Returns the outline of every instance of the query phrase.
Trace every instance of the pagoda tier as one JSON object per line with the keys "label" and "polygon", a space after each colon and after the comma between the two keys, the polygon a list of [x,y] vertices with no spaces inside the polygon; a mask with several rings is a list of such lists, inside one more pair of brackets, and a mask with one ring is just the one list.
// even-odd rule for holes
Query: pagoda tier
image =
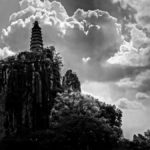
{"label": "pagoda tier", "polygon": [[42,51],[43,47],[43,43],[41,29],[39,26],[38,21],[35,21],[32,29],[32,32],[30,46],[30,50],[34,52]]}

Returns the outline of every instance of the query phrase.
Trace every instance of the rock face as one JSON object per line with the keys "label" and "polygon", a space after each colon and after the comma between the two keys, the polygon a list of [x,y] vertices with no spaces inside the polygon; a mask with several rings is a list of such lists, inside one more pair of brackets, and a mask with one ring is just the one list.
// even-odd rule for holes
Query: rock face
{"label": "rock face", "polygon": [[60,62],[58,58],[54,58],[54,51],[52,47],[51,48],[43,49],[43,51],[38,53],[30,52],[25,52],[21,53],[17,56],[9,58],[5,62],[1,62],[1,72],[0,79],[1,83],[0,89],[0,93],[3,93],[5,104],[5,113],[6,117],[5,122],[5,127],[8,133],[14,132],[18,132],[24,128],[35,130],[48,128],[49,120],[49,116],[50,110],[53,105],[57,92],[61,91],[60,76]]}
{"label": "rock face", "polygon": [[[18,133],[25,129],[34,131],[48,128],[49,124],[49,117],[50,111],[53,105],[57,92],[61,91],[60,77],[61,61],[60,57],[55,53],[55,47],[43,48],[41,33],[36,29],[38,28],[40,29],[36,21],[32,30],[31,45],[30,51],[21,53],[15,56],[9,57],[6,59],[0,61],[0,95],[3,99],[4,103],[5,115],[5,120],[4,124],[5,130],[8,135],[12,133]],[[36,31],[36,36],[34,35]]]}
{"label": "rock face", "polygon": [[77,73],[72,72],[72,70],[67,70],[67,71],[63,77],[62,86],[65,92],[81,92],[80,82],[76,74]]}

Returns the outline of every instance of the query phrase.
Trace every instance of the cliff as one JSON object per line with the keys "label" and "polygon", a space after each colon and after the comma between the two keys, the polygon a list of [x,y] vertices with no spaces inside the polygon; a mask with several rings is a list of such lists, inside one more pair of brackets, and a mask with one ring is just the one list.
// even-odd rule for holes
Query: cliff
{"label": "cliff", "polygon": [[29,51],[31,52],[23,52],[16,55],[0,61],[0,95],[3,99],[3,105],[2,109],[4,109],[5,113],[4,124],[5,130],[8,135],[12,133],[18,133],[22,131],[22,129],[33,130],[31,131],[37,130],[44,129],[48,128],[49,122],[49,114],[54,102],[57,93],[61,91],[60,76],[61,63],[61,59],[56,53],[54,47],[48,47],[50,48],[45,48],[41,51],[35,52]]}

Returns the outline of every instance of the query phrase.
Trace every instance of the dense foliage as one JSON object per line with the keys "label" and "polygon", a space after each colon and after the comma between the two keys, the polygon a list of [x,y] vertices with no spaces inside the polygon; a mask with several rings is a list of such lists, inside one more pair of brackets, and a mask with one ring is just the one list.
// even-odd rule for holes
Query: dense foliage
{"label": "dense foliage", "polygon": [[150,130],[148,130],[143,134],[145,135],[140,134],[136,135],[133,136],[133,140],[123,139],[120,140],[119,144],[119,148],[116,150],[150,150]]}
{"label": "dense foliage", "polygon": [[88,95],[83,95],[79,92],[75,92],[74,94],[73,92],[69,94],[68,93],[64,93],[57,96],[55,105],[54,106],[51,112],[51,126],[55,127],[58,131],[57,136],[59,142],[60,140],[60,144],[67,143],[64,145],[70,146],[70,149],[98,149],[101,147],[112,149],[114,146],[116,147],[118,143],[120,138],[122,137],[121,122],[121,118],[122,114],[121,111],[114,106],[108,105],[99,101],[99,100],[92,97]]}
{"label": "dense foliage", "polygon": [[[121,118],[122,114],[121,111],[114,106],[108,105],[99,101],[99,100],[87,95],[83,95],[79,92],[73,92],[69,93],[65,92],[67,93],[62,93],[57,96],[56,101],[50,115],[50,126],[48,130],[43,131],[35,132],[31,134],[23,134],[23,141],[17,141],[18,137],[15,137],[15,142],[13,137],[9,141],[13,144],[18,146],[14,148],[19,148],[18,145],[23,144],[27,146],[26,143],[34,147],[37,145],[43,149],[49,149],[52,145],[55,149],[76,150],[93,150],[102,148],[111,150],[115,147],[117,147],[121,137],[122,137],[121,122]],[[7,146],[7,140],[6,142],[4,138],[4,142]],[[21,143],[15,144],[17,142]]]}

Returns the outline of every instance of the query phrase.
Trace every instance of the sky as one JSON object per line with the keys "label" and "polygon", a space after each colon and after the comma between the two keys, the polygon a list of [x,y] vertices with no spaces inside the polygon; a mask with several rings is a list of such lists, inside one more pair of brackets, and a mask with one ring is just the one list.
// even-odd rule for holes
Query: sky
{"label": "sky", "polygon": [[149,116],[150,110],[150,16],[149,12],[150,8],[150,0],[60,0],[56,1],[42,0],[0,0],[0,59],[10,56],[22,51],[29,50],[31,33],[31,29],[35,20],[38,20],[42,29],[44,45],[47,46],[54,45],[56,49],[61,55],[63,59],[64,67],[63,71],[70,69],[77,73],[81,81],[81,85],[83,93],[87,93],[99,98],[99,100],[109,104],[114,104],[123,111],[122,124],[125,138],[132,138],[133,134],[142,133],[148,129],[150,129],[150,120]]}

